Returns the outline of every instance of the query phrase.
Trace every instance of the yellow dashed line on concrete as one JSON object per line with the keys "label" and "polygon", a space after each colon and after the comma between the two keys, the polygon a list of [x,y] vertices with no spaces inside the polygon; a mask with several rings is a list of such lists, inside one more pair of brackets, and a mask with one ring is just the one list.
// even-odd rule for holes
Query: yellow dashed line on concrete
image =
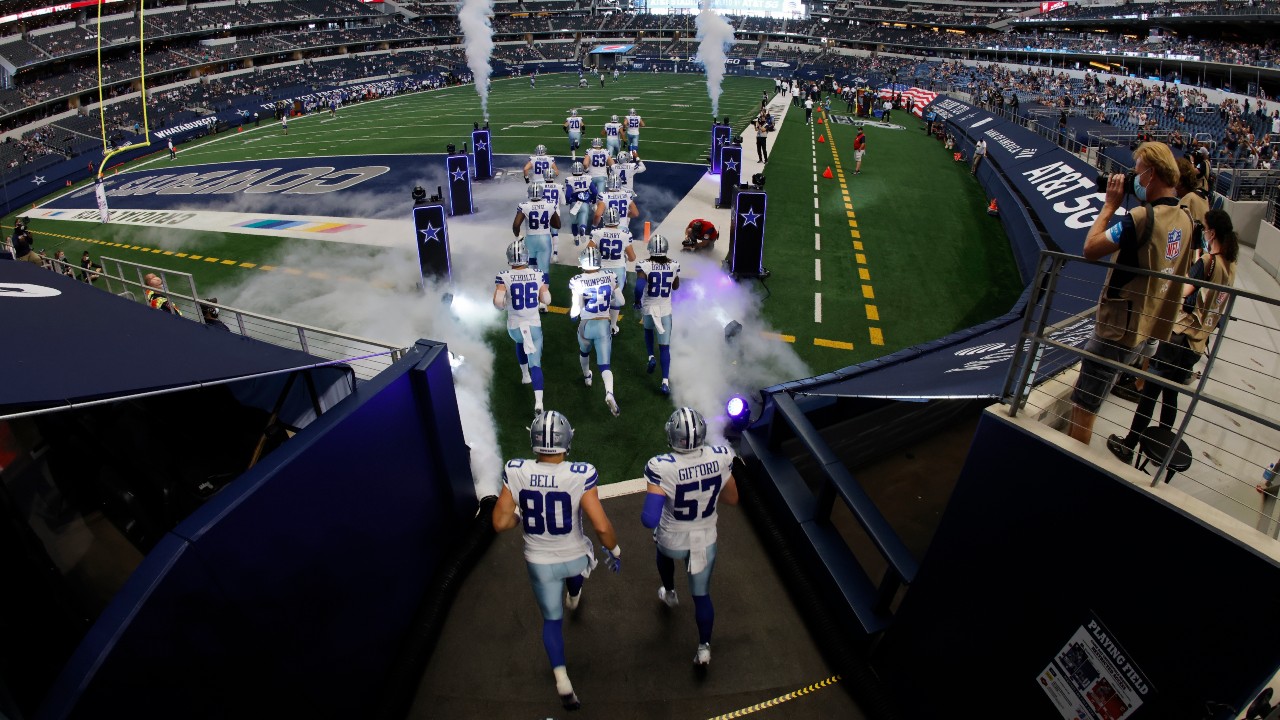
{"label": "yellow dashed line on concrete", "polygon": [[225,265],[236,265],[238,261],[232,260],[223,260],[219,263]]}
{"label": "yellow dashed line on concrete", "polygon": [[189,254],[185,253],[175,253],[175,256],[181,258],[187,258]]}
{"label": "yellow dashed line on concrete", "polygon": [[835,675],[824,680],[774,698],[731,712],[715,716],[709,720],[731,720],[766,710],[786,702],[794,700],[803,696],[834,684],[840,681],[841,675]]}
{"label": "yellow dashed line on concrete", "polygon": [[[867,265],[866,255],[862,252],[864,249],[855,213],[852,206],[850,195],[834,138],[832,137],[828,147],[832,155],[835,174],[840,184],[841,191],[845,205],[847,219],[858,265]],[[883,333],[879,327],[870,327],[869,332],[872,344],[883,345]],[[873,286],[869,284],[861,284],[861,291],[864,299],[874,299],[875,295]],[[870,283],[869,268],[858,267],[859,280]],[[878,310],[868,304],[868,320],[878,320]],[[843,345],[826,345],[825,342],[838,342],[834,341],[819,342],[819,339],[815,339],[815,344],[827,347],[843,347]],[[829,116],[823,112],[824,119],[829,121]],[[851,343],[847,349],[852,349]]]}
{"label": "yellow dashed line on concrete", "polygon": [[854,350],[854,345],[850,342],[830,340],[819,338],[815,338],[813,342],[815,346],[825,347],[844,350]]}
{"label": "yellow dashed line on concrete", "polygon": [[859,280],[870,281],[870,274],[868,268],[858,268]]}
{"label": "yellow dashed line on concrete", "polygon": [[878,309],[876,305],[868,304],[865,306],[867,319],[870,320],[878,321],[879,319]]}
{"label": "yellow dashed line on concrete", "polygon": [[215,263],[220,262],[220,258],[209,257],[205,257],[203,262],[211,263]]}
{"label": "yellow dashed line on concrete", "polygon": [[871,344],[876,345],[883,345],[884,343],[883,336],[880,328],[876,327],[871,327],[869,330]]}
{"label": "yellow dashed line on concrete", "polygon": [[873,287],[869,285],[862,285],[861,289],[863,297],[867,299],[874,299],[875,296]]}
{"label": "yellow dashed line on concrete", "polygon": [[251,269],[258,266],[254,263],[245,262],[243,263],[239,263],[238,267],[241,267]]}

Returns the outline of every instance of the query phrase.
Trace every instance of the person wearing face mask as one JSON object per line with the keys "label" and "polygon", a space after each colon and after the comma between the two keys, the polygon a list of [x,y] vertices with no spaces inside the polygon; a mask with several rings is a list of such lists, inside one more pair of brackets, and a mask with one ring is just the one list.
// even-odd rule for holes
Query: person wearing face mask
{"label": "person wearing face mask", "polygon": [[[1171,334],[1173,317],[1179,306],[1180,285],[1162,277],[1138,274],[1125,267],[1185,276],[1189,267],[1193,225],[1189,213],[1180,207],[1176,190],[1180,177],[1173,154],[1166,144],[1151,141],[1136,148],[1134,175],[1130,188],[1125,187],[1126,175],[1112,175],[1108,181],[1104,205],[1090,229],[1083,248],[1084,258],[1097,261],[1114,253],[1117,266],[1109,271],[1099,301],[1093,334],[1084,350],[1120,365],[1132,364],[1144,339],[1167,340]],[[1067,434],[1086,444],[1090,442],[1096,415],[1117,376],[1117,368],[1084,356],[1071,398],[1073,405]],[[1130,191],[1143,204],[1115,220],[1116,214]]]}
{"label": "person wearing face mask", "polygon": [[[1171,338],[1160,343],[1153,360],[1152,371],[1161,378],[1185,385],[1193,376],[1193,368],[1207,349],[1208,338],[1221,320],[1229,295],[1226,291],[1203,288],[1184,282],[1180,287],[1183,299]],[[1238,252],[1238,241],[1230,216],[1223,210],[1211,210],[1206,213],[1204,234],[1207,250],[1191,267],[1187,277],[1226,286],[1234,285]],[[1107,448],[1120,460],[1129,463],[1144,431],[1151,422],[1157,396],[1163,394],[1159,426],[1171,430],[1177,413],[1178,391],[1148,382],[1143,389],[1127,435],[1123,438],[1113,433],[1107,440]]]}

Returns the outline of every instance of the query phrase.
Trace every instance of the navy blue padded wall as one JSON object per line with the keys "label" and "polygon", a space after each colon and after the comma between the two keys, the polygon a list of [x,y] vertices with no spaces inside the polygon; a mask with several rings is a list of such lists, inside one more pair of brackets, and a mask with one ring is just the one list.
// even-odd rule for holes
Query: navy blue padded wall
{"label": "navy blue padded wall", "polygon": [[1150,680],[1151,692],[1130,719],[1194,720],[1225,715],[1205,715],[1205,700],[1241,708],[1280,665],[1280,630],[1267,609],[1280,594],[1280,566],[1165,503],[989,413],[982,418],[963,471],[926,557],[873,661],[911,717],[988,716],[1061,720],[1036,679],[1074,630],[1096,614]]}
{"label": "navy blue padded wall", "polygon": [[143,562],[79,648],[47,701],[43,717],[359,717],[375,700],[390,661],[460,520],[442,458],[435,457],[424,419],[458,416],[451,385],[436,384],[448,397],[426,397],[427,384],[414,381],[416,363],[449,373],[445,347],[418,345],[403,362],[373,380],[269,456],[177,528]]}

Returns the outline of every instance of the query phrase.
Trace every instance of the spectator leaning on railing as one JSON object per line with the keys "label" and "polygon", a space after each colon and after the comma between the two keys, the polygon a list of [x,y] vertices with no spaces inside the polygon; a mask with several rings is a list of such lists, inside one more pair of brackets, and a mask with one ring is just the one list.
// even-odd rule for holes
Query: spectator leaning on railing
{"label": "spectator leaning on railing", "polygon": [[[1193,226],[1189,214],[1179,206],[1176,190],[1180,178],[1175,160],[1167,144],[1148,141],[1134,151],[1135,170],[1127,188],[1128,175],[1112,175],[1108,181],[1104,203],[1087,236],[1083,251],[1085,259],[1098,260],[1116,252],[1115,262],[1121,266],[1109,270],[1096,313],[1094,331],[1084,350],[1121,365],[1132,364],[1144,339],[1168,340],[1178,305],[1179,285],[1161,278],[1132,273],[1127,267],[1186,276],[1189,265]],[[1068,435],[1088,445],[1098,410],[1116,378],[1118,370],[1085,355],[1080,364],[1079,376],[1071,396],[1072,406]],[[1130,192],[1143,203],[1113,224],[1112,219]]]}

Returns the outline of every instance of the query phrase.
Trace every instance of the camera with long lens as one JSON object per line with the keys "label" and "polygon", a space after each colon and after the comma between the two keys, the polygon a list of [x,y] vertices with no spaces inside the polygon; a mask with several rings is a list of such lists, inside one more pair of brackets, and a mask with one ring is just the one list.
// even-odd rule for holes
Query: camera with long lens
{"label": "camera with long lens", "polygon": [[[1133,184],[1137,176],[1136,171],[1130,171],[1124,174],[1123,188],[1126,194],[1133,193]],[[1096,180],[1098,193],[1105,194],[1110,176],[1109,174],[1099,174]]]}

